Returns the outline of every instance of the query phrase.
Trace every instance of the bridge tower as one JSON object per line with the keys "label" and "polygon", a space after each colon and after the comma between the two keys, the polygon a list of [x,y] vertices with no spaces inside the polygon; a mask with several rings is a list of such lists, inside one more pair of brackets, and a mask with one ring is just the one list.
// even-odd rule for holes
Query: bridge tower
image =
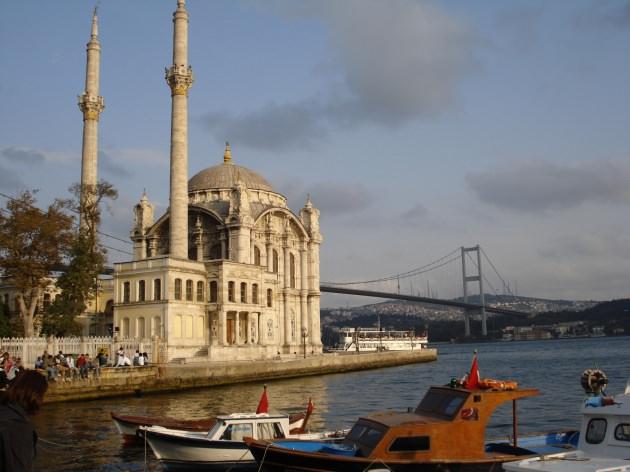
{"label": "bridge tower", "polygon": [[[480,298],[479,304],[481,305],[482,327],[482,335],[487,337],[487,322],[485,308],[485,300],[484,296],[480,246],[478,245],[469,248],[461,247],[462,272],[463,282],[463,293],[464,303],[468,303],[468,283],[473,282],[478,282]],[[466,252],[477,252],[477,275],[468,275],[466,267]],[[465,336],[470,337],[470,309],[464,309],[465,321]]]}

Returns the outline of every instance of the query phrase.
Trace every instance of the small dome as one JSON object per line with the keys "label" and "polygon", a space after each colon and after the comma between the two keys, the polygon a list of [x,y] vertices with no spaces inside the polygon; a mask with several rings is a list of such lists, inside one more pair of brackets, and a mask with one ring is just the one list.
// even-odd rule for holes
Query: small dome
{"label": "small dome", "polygon": [[257,173],[247,168],[233,164],[229,161],[222,164],[207,168],[201,171],[191,178],[188,183],[188,192],[215,189],[229,189],[233,188],[237,181],[242,182],[247,188],[251,189],[264,190],[274,192],[272,186],[261,176]]}

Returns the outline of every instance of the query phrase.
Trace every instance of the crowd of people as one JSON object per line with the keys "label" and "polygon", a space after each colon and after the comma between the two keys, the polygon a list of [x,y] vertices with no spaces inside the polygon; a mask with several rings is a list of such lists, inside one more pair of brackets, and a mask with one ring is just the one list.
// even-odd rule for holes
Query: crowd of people
{"label": "crowd of people", "polygon": [[[136,350],[132,358],[128,357],[121,345],[116,354],[115,360],[110,363],[109,357],[105,349],[100,349],[97,355],[93,359],[88,353],[74,354],[64,354],[61,349],[55,356],[45,351],[37,359],[34,365],[34,369],[45,376],[49,382],[68,381],[100,377],[101,368],[109,366],[113,367],[144,366],[149,363],[148,353]],[[4,389],[25,369],[21,357],[11,356],[9,352],[3,352],[0,358],[0,390]]]}

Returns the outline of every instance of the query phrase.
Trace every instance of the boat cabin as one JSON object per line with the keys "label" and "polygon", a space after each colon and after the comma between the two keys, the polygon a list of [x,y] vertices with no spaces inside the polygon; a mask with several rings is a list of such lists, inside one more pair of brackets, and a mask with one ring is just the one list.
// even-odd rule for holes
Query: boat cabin
{"label": "boat cabin", "polygon": [[611,398],[610,403],[597,407],[590,406],[587,402],[581,407],[582,419],[578,449],[587,456],[626,459],[630,458],[630,388],[627,388],[627,393],[619,394]]}
{"label": "boat cabin", "polygon": [[[506,454],[519,455],[517,444],[497,444],[495,448],[487,448],[485,442],[485,433],[488,422],[496,408],[504,403],[512,401],[514,409],[517,399],[539,395],[538,389],[508,390],[468,390],[463,388],[441,387],[431,387],[413,412],[401,413],[387,411],[360,418],[351,430],[344,442],[349,454],[368,458],[375,457],[384,460],[425,460],[429,462],[434,458],[448,457],[454,461],[472,461],[488,459]],[[514,433],[516,433],[516,415],[514,410]],[[522,455],[530,452],[523,449]]]}
{"label": "boat cabin", "polygon": [[234,414],[217,416],[216,422],[207,434],[208,439],[235,441],[242,441],[246,437],[251,437],[259,439],[275,439],[284,438],[290,436],[290,431],[289,416],[280,414],[254,413],[247,414],[239,413]]}

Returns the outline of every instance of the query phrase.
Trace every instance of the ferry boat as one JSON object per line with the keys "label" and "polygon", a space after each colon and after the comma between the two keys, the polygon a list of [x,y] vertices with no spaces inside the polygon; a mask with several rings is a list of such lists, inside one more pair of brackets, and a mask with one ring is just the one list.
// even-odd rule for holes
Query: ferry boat
{"label": "ferry boat", "polygon": [[589,369],[582,375],[582,384],[589,396],[581,407],[582,418],[578,446],[576,450],[542,456],[504,464],[504,470],[510,472],[623,472],[630,472],[630,380],[627,384],[624,393],[613,396],[605,396],[603,392],[608,380],[602,371],[595,369]]}
{"label": "ferry boat", "polygon": [[380,330],[377,328],[340,328],[339,341],[336,350],[340,351],[357,352],[401,351],[425,349],[428,343],[428,337],[425,331],[420,336],[416,335],[414,330]]}

